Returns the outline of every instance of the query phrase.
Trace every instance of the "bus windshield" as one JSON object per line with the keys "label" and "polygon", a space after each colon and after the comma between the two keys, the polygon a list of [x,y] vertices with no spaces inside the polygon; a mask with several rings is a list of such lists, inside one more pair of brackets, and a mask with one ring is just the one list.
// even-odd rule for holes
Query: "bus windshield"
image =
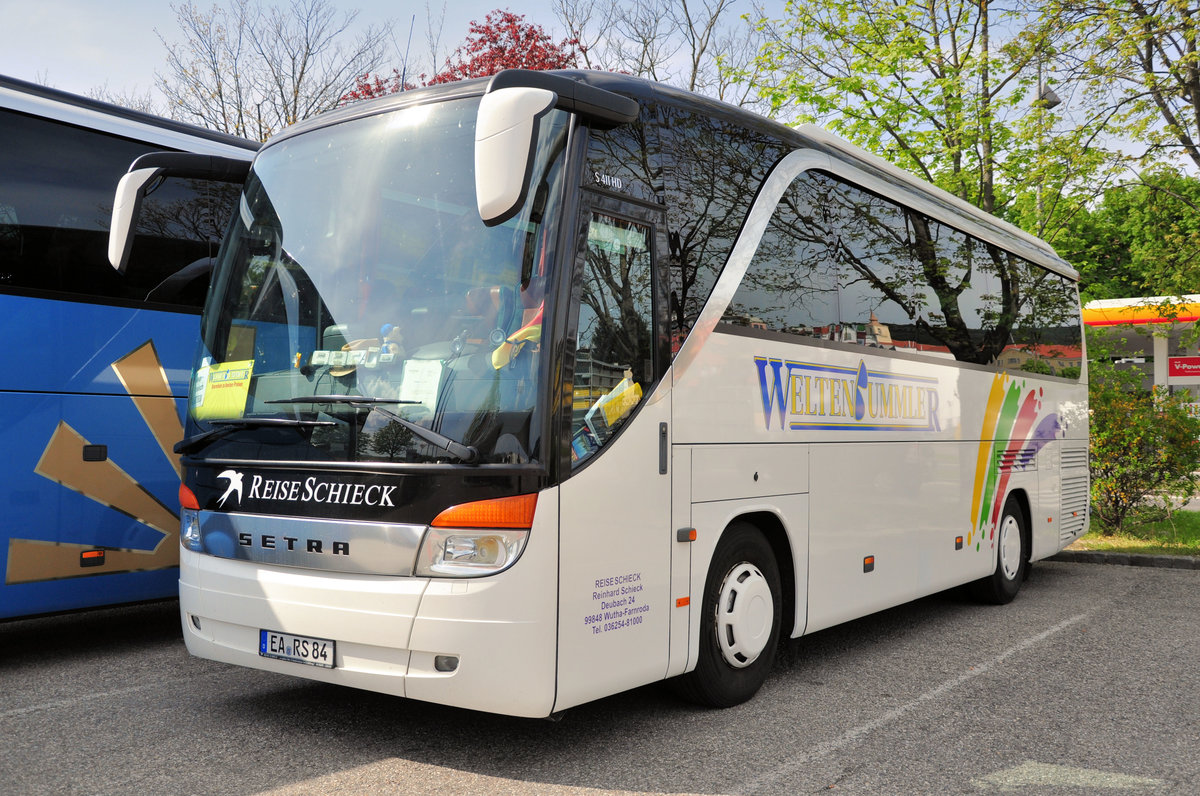
{"label": "bus windshield", "polygon": [[478,97],[402,108],[297,134],[266,148],[255,162],[224,248],[204,321],[203,343],[194,369],[186,450],[211,446],[206,455],[250,459],[398,463],[458,462],[519,464],[539,460],[538,421],[542,317],[549,311],[546,284],[552,276],[550,249],[559,215],[569,114],[555,110],[540,118],[525,203],[513,218],[494,227],[483,224],[476,208],[473,168],[474,131]]}

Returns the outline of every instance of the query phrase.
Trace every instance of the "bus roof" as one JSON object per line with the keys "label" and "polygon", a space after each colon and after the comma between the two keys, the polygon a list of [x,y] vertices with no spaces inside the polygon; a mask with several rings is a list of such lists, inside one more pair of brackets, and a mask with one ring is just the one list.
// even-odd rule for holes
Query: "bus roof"
{"label": "bus roof", "polygon": [[177,149],[215,154],[253,153],[260,146],[258,142],[59,90],[0,74],[0,106],[32,115],[55,119],[71,124]]}
{"label": "bus roof", "polygon": [[[794,128],[725,102],[643,78],[611,72],[572,69],[548,72],[641,101],[655,101],[746,126],[800,148],[813,149],[870,175],[891,188],[889,192],[902,194],[903,201],[948,225],[994,243],[1074,281],[1079,281],[1078,271],[1043,240],[991,214],[865,150],[841,139],[816,125],[804,125]],[[478,95],[487,91],[493,78],[488,77],[421,88],[355,103],[299,123],[276,136],[271,142],[314,129],[420,102]],[[528,72],[531,84],[538,84],[538,72]],[[507,70],[512,74],[527,70]]]}

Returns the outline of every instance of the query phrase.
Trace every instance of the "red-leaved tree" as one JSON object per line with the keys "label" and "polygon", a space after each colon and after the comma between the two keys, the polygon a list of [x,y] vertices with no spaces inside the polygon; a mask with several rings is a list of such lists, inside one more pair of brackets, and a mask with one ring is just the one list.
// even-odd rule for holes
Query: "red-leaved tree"
{"label": "red-leaved tree", "polygon": [[520,68],[538,70],[572,68],[577,65],[577,48],[580,44],[578,39],[565,39],[556,45],[540,25],[524,22],[524,16],[510,11],[495,10],[488,13],[484,22],[471,22],[467,39],[447,60],[446,68],[428,81],[430,85],[492,75],[506,68]]}
{"label": "red-leaved tree", "polygon": [[[447,59],[444,70],[427,80],[425,74],[419,77],[420,85],[432,85],[491,75],[508,68],[540,70],[575,68],[582,49],[578,38],[571,38],[555,43],[540,25],[525,22],[524,16],[510,11],[495,10],[488,13],[483,23],[471,21],[466,41]],[[391,77],[367,74],[358,77],[355,89],[343,96],[340,104],[387,95],[416,87],[410,83],[403,83],[399,72],[393,68]]]}
{"label": "red-leaved tree", "polygon": [[393,68],[391,78],[385,78],[380,75],[365,74],[356,78],[355,88],[344,95],[339,102],[341,106],[352,102],[379,97],[415,88],[414,84],[407,82],[402,82],[400,72]]}

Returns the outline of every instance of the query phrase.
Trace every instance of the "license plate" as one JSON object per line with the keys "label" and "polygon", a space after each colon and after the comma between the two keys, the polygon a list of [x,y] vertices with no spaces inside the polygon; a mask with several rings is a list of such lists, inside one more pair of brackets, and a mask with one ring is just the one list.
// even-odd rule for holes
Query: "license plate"
{"label": "license plate", "polygon": [[335,668],[335,642],[331,640],[284,633],[262,629],[260,633],[260,647],[259,652],[261,656],[311,665],[326,668]]}

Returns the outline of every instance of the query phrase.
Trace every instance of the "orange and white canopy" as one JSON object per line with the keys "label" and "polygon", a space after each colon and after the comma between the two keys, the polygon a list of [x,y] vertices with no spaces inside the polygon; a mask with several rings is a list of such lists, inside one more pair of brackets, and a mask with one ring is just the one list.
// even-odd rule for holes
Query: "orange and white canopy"
{"label": "orange and white canopy", "polygon": [[1186,323],[1200,321],[1200,293],[1181,296],[1151,297],[1089,301],[1082,309],[1083,322],[1087,325],[1096,327],[1132,324],[1137,325],[1171,323]]}

